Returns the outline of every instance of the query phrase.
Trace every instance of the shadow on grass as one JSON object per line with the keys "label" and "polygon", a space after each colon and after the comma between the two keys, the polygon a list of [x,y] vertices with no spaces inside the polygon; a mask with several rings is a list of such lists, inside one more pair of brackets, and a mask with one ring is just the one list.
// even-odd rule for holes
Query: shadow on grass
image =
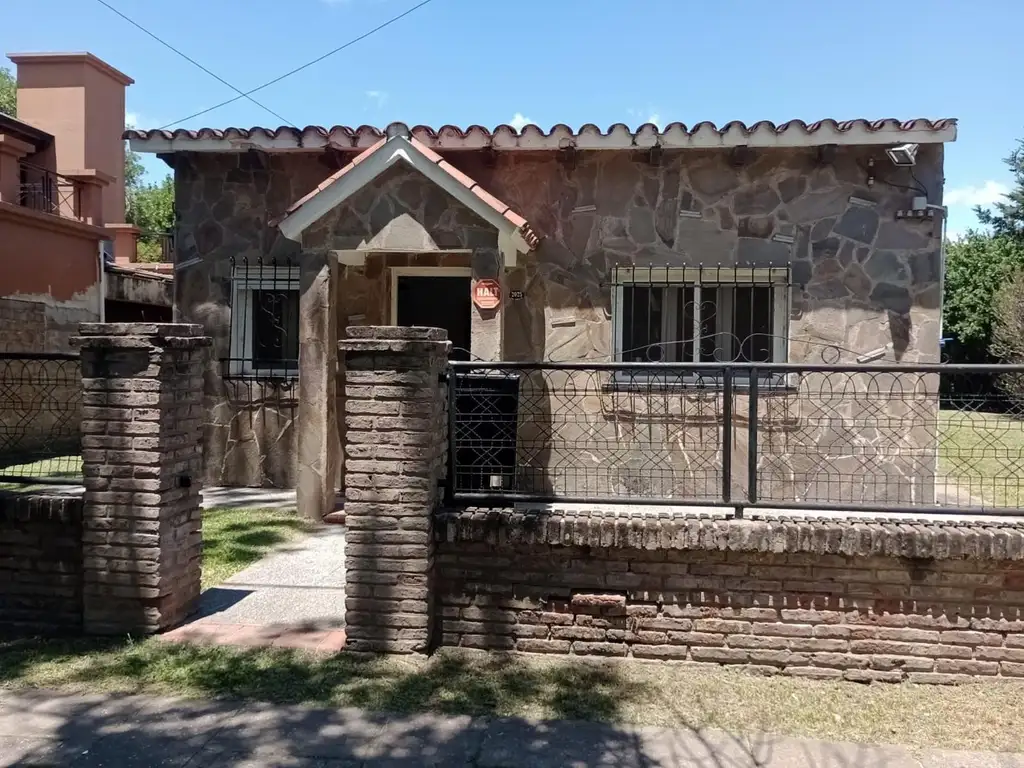
{"label": "shadow on grass", "polygon": [[[269,764],[279,764],[284,755],[361,761],[379,759],[397,760],[398,765],[476,765],[486,736],[491,750],[508,756],[487,764],[508,765],[604,764],[610,754],[615,765],[646,765],[635,732],[615,726],[580,723],[580,719],[615,720],[624,706],[646,695],[645,687],[625,681],[614,668],[562,661],[540,667],[513,656],[443,652],[426,661],[350,656],[317,657],[285,650],[265,649],[240,650],[223,647],[78,639],[74,640],[14,640],[0,645],[0,678],[19,690],[16,700],[25,711],[35,706],[61,709],[64,725],[30,757],[61,764],[87,749],[93,760],[114,759],[120,765],[133,765],[129,746],[141,755],[188,748],[198,733],[197,718],[210,718],[216,739],[197,742],[216,762],[196,764],[229,764],[259,757],[264,749],[275,751]],[[50,692],[36,694],[29,687],[87,692],[110,691],[184,694],[205,701],[164,704],[157,713],[151,700],[133,702],[129,696],[64,703]],[[522,715],[566,720],[546,723],[522,719]],[[501,720],[468,719],[465,715],[501,716]],[[317,704],[330,709],[312,710],[295,704]],[[275,710],[254,702],[273,702]],[[446,718],[415,715],[434,712]],[[22,721],[33,721],[28,710]]]}
{"label": "shadow on grass", "polygon": [[212,509],[204,512],[204,588],[212,586],[261,559],[271,550],[312,530],[308,522],[296,516],[294,512],[279,510]]}
{"label": "shadow on grass", "polygon": [[646,696],[645,686],[623,679],[614,667],[564,661],[542,665],[525,663],[520,656],[444,651],[425,661],[347,655],[317,656],[281,649],[241,649],[147,641],[139,643],[98,639],[13,639],[0,644],[0,678],[10,684],[95,690],[148,690],[196,696],[245,699],[290,704],[348,705],[373,710],[408,713],[424,711],[473,715],[511,715],[529,713],[543,717],[614,721],[623,707]]}
{"label": "shadow on grass", "polygon": [[[228,765],[249,759],[255,764],[321,765],[326,757],[362,765],[468,765],[517,766],[609,765],[624,766],[684,765],[699,768],[752,768],[756,766],[869,766],[914,764],[866,745],[835,745],[807,742],[783,744],[751,723],[736,732],[722,719],[718,697],[705,698],[695,686],[661,688],[651,675],[639,680],[622,665],[445,650],[426,660],[338,655],[327,657],[280,649],[242,649],[117,640],[22,640],[0,642],[0,680],[15,691],[0,708],[0,726],[17,723],[19,737],[40,723],[51,729],[22,764],[89,765],[150,765],[153,754],[203,750],[203,756],[188,765]],[[656,708],[673,711],[674,731],[642,730],[615,724]],[[140,694],[180,694],[195,700],[132,698]],[[88,694],[81,699],[70,699],[53,690]],[[74,762],[87,750],[93,762]]]}

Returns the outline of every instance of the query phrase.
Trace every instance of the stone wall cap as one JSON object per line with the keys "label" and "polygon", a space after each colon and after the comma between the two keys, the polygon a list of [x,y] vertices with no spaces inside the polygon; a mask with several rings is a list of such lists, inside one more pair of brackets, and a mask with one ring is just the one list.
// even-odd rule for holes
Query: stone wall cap
{"label": "stone wall cap", "polygon": [[371,338],[373,339],[349,339],[343,340],[338,343],[339,354],[380,354],[385,355],[420,356],[425,359],[442,357],[446,358],[452,342],[444,341],[418,340],[384,339]]}
{"label": "stone wall cap", "polygon": [[348,339],[363,339],[421,341],[428,341],[443,342],[448,340],[447,330],[441,328],[412,326],[350,326],[345,329]]}
{"label": "stone wall cap", "polygon": [[139,349],[148,350],[171,349],[195,349],[212,345],[212,338],[208,337],[145,336],[79,336],[70,338],[70,347],[80,349],[123,349]]}
{"label": "stone wall cap", "polygon": [[434,530],[437,542],[484,542],[499,546],[536,545],[654,550],[691,550],[894,557],[929,559],[1024,560],[1024,524],[1013,520],[1001,525],[986,521],[905,519],[764,517],[757,519],[740,519],[691,514],[648,514],[643,512],[530,510],[467,508],[458,510],[440,510],[436,515]]}
{"label": "stone wall cap", "polygon": [[205,335],[204,326],[197,324],[167,323],[82,323],[79,327],[79,335],[71,338],[70,343],[73,348],[84,349],[141,349],[158,347],[163,348],[194,348],[212,345],[212,339]]}
{"label": "stone wall cap", "polygon": [[80,324],[79,329],[79,335],[83,337],[105,336],[180,337],[201,337],[205,335],[205,328],[199,324],[173,323],[97,323],[89,322]]}

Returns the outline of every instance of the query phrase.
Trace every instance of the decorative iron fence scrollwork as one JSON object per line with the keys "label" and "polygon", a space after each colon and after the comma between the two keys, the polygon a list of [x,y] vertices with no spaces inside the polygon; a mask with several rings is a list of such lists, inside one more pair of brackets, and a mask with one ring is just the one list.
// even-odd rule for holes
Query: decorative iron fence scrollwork
{"label": "decorative iron fence scrollwork", "polygon": [[[844,511],[1017,513],[1024,502],[1024,399],[1003,387],[967,388],[980,380],[1019,382],[1024,366],[965,366],[888,364],[682,363],[468,363],[451,363],[449,375],[450,440],[448,485],[450,503],[562,502],[713,507],[811,509]],[[953,380],[956,397],[939,397],[940,379]]]}

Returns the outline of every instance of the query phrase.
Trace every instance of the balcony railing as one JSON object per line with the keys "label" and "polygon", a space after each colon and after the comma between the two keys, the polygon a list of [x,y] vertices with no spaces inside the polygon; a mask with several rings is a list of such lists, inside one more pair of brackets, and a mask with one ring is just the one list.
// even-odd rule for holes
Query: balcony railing
{"label": "balcony railing", "polygon": [[77,219],[81,219],[81,206],[80,185],[77,181],[47,169],[27,163],[20,163],[19,204],[26,208],[64,217]]}
{"label": "balcony railing", "polygon": [[173,232],[162,232],[144,231],[138,236],[137,247],[138,261],[146,263],[173,263],[175,247]]}

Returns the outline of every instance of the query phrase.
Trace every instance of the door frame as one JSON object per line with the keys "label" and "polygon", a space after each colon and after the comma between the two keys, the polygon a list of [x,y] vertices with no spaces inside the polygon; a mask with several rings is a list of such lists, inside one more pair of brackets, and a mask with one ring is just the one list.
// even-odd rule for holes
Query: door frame
{"label": "door frame", "polygon": [[391,272],[390,285],[390,325],[397,325],[397,314],[398,278],[405,276],[432,277],[470,277],[470,287],[472,291],[472,277],[473,273],[471,267],[444,267],[426,266],[422,267],[396,266],[390,268]]}

